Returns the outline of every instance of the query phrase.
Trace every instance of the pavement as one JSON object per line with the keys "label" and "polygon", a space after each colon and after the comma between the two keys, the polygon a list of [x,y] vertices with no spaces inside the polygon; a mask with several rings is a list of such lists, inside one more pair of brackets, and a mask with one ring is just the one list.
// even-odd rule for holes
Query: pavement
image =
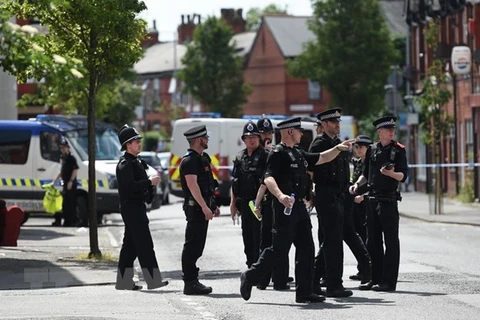
{"label": "pavement", "polygon": [[[120,214],[107,215],[106,224],[98,228],[98,241],[101,252],[110,259],[97,261],[86,257],[90,251],[89,230],[85,228],[51,227],[52,219],[44,218],[31,218],[22,227],[17,247],[0,247],[0,290],[25,290],[77,286],[100,285],[111,285],[115,283],[118,253],[121,245],[114,237],[122,226]],[[443,214],[433,214],[433,198],[426,194],[411,192],[403,192],[403,200],[398,204],[401,217],[420,220],[428,222],[480,226],[480,204],[465,204],[445,198],[443,202]]]}

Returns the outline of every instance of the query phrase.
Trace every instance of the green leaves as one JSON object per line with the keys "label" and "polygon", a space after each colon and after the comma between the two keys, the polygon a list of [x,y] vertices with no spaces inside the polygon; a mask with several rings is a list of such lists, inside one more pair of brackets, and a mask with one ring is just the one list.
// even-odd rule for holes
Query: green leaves
{"label": "green leaves", "polygon": [[179,73],[179,77],[183,82],[183,91],[188,92],[203,105],[208,106],[210,111],[219,112],[225,117],[237,117],[241,115],[241,105],[247,101],[247,97],[251,90],[244,82],[242,65],[243,58],[235,54],[235,44],[232,44],[233,31],[221,20],[214,17],[210,17],[195,30],[193,40],[189,45],[186,53],[182,60],[184,67]]}
{"label": "green leaves", "polygon": [[380,13],[378,1],[374,0],[318,0],[313,2],[314,18],[309,22],[309,27],[316,37],[316,41],[307,44],[303,53],[288,64],[288,70],[292,75],[317,81],[331,94],[331,104],[342,108],[344,113],[352,115],[360,119],[370,112],[378,112],[385,109],[384,102],[384,86],[390,70],[390,66],[396,61],[397,54],[384,20]]}
{"label": "green leaves", "polygon": [[[445,63],[438,59],[434,59],[427,72],[428,76],[423,81],[423,93],[415,99],[421,105],[421,111],[426,120],[420,125],[423,129],[423,139],[426,145],[430,145],[436,143],[449,134],[453,121],[451,117],[444,106],[450,101],[452,95],[446,84],[451,82],[450,76],[444,72]],[[425,31],[425,36],[428,46],[435,52],[437,45],[437,41],[440,30],[439,22],[437,20],[429,21],[428,27]]]}

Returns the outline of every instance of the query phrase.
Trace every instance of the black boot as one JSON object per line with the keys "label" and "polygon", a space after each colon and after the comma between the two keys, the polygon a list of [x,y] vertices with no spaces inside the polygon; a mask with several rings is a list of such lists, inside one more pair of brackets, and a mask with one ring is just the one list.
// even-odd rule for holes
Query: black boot
{"label": "black boot", "polygon": [[186,295],[203,295],[210,294],[212,291],[212,287],[206,286],[202,284],[197,280],[192,280],[194,281],[189,281],[185,282],[184,287],[183,293]]}

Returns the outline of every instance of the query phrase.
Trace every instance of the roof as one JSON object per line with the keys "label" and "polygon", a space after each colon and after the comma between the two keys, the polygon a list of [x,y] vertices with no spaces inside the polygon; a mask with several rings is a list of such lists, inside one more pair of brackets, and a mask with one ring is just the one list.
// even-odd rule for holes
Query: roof
{"label": "roof", "polygon": [[232,42],[235,41],[237,50],[236,51],[238,55],[243,56],[249,54],[257,33],[258,32],[242,32],[244,33],[239,33],[234,35],[232,38]]}
{"label": "roof", "polygon": [[[166,42],[153,45],[147,48],[141,60],[134,65],[134,69],[137,74],[156,74],[160,73],[171,72],[177,69],[182,69],[183,67],[181,60],[187,51],[187,46],[182,44],[177,44],[176,51],[176,66],[174,63],[174,46],[173,42]],[[235,34],[232,38],[232,42],[236,40],[237,48],[236,53],[241,56],[247,55],[250,51],[256,35],[256,32],[242,32],[244,33]]]}
{"label": "roof", "polygon": [[405,21],[404,12],[404,0],[390,0],[388,1],[380,1],[380,10],[382,15],[385,19],[388,27],[391,33],[395,34],[399,34],[406,35],[407,33],[407,25]]}
{"label": "roof", "polygon": [[176,43],[176,66],[174,62],[174,42],[165,42],[153,45],[146,49],[143,58],[134,65],[134,69],[137,74],[141,74],[160,73],[172,71],[176,69],[180,69],[183,67],[181,60],[187,50],[185,45]]}
{"label": "roof", "polygon": [[303,52],[304,46],[307,42],[316,40],[315,35],[308,28],[307,22],[311,17],[285,16],[263,16],[263,22],[267,25],[276,41],[284,57],[294,57],[299,55]]}
{"label": "roof", "polygon": [[[316,38],[312,31],[308,29],[308,21],[312,17],[288,16],[290,15],[269,16],[263,16],[263,22],[266,23],[277,43],[284,57],[295,57],[299,55],[303,52],[304,46],[308,41],[315,41]],[[385,20],[390,31],[395,34],[401,34],[406,35],[407,27],[404,17],[404,5],[403,0],[380,1],[380,11]]]}

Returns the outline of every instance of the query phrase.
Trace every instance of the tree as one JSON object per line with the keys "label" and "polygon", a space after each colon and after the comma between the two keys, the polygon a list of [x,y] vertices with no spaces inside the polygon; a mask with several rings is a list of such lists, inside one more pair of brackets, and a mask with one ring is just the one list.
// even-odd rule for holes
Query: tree
{"label": "tree", "polygon": [[378,0],[318,0],[313,2],[314,18],[309,21],[309,29],[316,35],[316,40],[308,43],[303,53],[295,59],[288,62],[288,70],[294,76],[311,79],[320,83],[331,95],[331,104],[342,108],[344,113],[360,118],[371,112],[378,112],[384,108],[384,88],[391,66],[395,61],[397,55],[384,19],[381,15]]}
{"label": "tree", "polygon": [[[421,112],[426,120],[420,124],[424,131],[422,137],[425,144],[431,147],[432,157],[433,163],[442,163],[444,158],[442,154],[442,146],[451,129],[453,122],[445,107],[452,97],[451,93],[446,86],[451,82],[450,76],[444,72],[445,68],[444,62],[435,56],[437,50],[440,31],[440,26],[438,18],[428,22],[427,27],[425,31],[426,41],[433,54],[434,54],[432,63],[427,72],[428,76],[423,81],[423,93],[416,98],[421,107]],[[441,214],[443,209],[442,203],[443,195],[442,189],[443,181],[443,176],[440,168],[435,168],[435,186],[435,195],[434,214]]]}
{"label": "tree", "polygon": [[[36,17],[42,25],[48,27],[48,33],[43,38],[45,51],[68,57],[76,57],[82,59],[86,77],[80,79],[75,84],[77,91],[85,96],[87,101],[88,137],[88,149],[89,157],[88,174],[89,178],[88,189],[89,222],[90,234],[90,256],[96,256],[101,255],[98,245],[96,203],[95,178],[95,115],[97,95],[102,84],[109,83],[115,80],[123,71],[132,67],[134,63],[141,58],[142,52],[140,41],[146,36],[146,22],[136,18],[139,13],[146,9],[144,2],[136,0],[104,0],[100,1],[92,0],[75,1],[69,0],[57,0],[53,3],[49,0],[32,0],[16,1],[8,0],[4,8],[8,9],[9,16],[30,17]],[[29,77],[40,79],[44,74],[38,70]],[[23,75],[16,67],[9,70],[15,75]],[[57,90],[52,87],[52,91]]]}
{"label": "tree", "polygon": [[271,3],[263,9],[263,10],[257,7],[252,8],[247,12],[246,19],[246,31],[257,31],[261,23],[261,18],[263,14],[287,14],[287,6],[283,9],[273,3]]}
{"label": "tree", "polygon": [[242,114],[241,106],[247,101],[247,97],[251,90],[249,86],[244,83],[242,66],[243,58],[235,54],[235,45],[232,41],[233,31],[223,20],[215,17],[210,17],[195,30],[192,43],[188,44],[186,55],[181,59],[184,67],[179,73],[179,77],[183,82],[183,91],[189,93],[203,105],[207,106],[211,111],[219,112],[226,117],[236,117]]}

